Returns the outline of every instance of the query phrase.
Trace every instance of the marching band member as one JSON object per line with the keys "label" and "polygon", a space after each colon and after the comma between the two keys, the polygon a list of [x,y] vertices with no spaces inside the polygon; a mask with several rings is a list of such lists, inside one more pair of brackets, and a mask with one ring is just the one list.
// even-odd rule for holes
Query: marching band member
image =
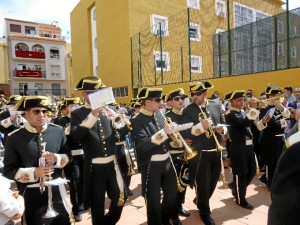
{"label": "marching band member", "polygon": [[[173,211],[176,200],[176,174],[170,158],[170,154],[168,150],[168,132],[172,128],[172,124],[166,124],[162,115],[159,109],[162,96],[162,88],[149,88],[145,87],[139,92],[138,97],[141,101],[143,108],[139,114],[131,120],[135,141],[136,149],[138,153],[140,163],[142,178],[142,194],[145,198],[147,211],[147,220],[149,225],[160,225],[158,224],[168,225]],[[161,188],[163,193],[163,198],[161,202]]]}
{"label": "marching band member", "polygon": [[[92,221],[93,225],[115,225],[118,221],[121,215],[127,197],[121,173],[115,156],[116,150],[116,143],[118,140],[116,136],[116,129],[112,126],[112,122],[107,116],[102,113],[103,109],[100,108],[92,110],[90,105],[89,94],[96,92],[105,87],[100,78],[93,76],[81,78],[76,87],[76,91],[81,91],[85,101],[85,105],[78,109],[74,110],[71,114],[71,129],[70,136],[73,141],[81,142],[84,153],[84,201],[84,207],[91,207]],[[105,216],[105,192],[111,201],[108,213]],[[118,133],[122,136],[128,133],[128,127],[124,126],[123,128],[117,129]]]}
{"label": "marching band member", "polygon": [[[191,148],[198,153],[196,157],[189,161],[190,186],[196,188],[196,199],[197,207],[199,210],[199,214],[205,225],[214,225],[215,223],[211,216],[210,217],[211,212],[209,204],[209,201],[215,189],[220,176],[221,166],[221,152],[218,148],[218,144],[216,142],[221,140],[221,134],[226,132],[226,127],[220,126],[213,130],[212,127],[220,124],[224,124],[224,119],[222,115],[221,109],[219,104],[212,101],[207,100],[207,90],[211,89],[213,86],[209,81],[200,81],[190,85],[190,91],[194,101],[184,109],[182,122],[185,123],[193,122],[194,126],[190,129],[186,130],[182,132],[183,136],[192,140]],[[215,133],[217,140],[212,135],[208,133],[209,129]]]}
{"label": "marching band member", "polygon": [[267,126],[261,133],[260,139],[261,159],[266,167],[266,173],[260,177],[260,181],[266,184],[268,188],[270,187],[275,169],[279,158],[282,152],[283,147],[284,143],[284,129],[287,125],[285,119],[290,117],[290,111],[281,104],[279,99],[282,92],[282,88],[277,86],[273,86],[269,85],[265,91],[267,98],[267,108],[260,108],[260,120],[267,114],[271,114],[272,116],[269,121]]}
{"label": "marching band member", "polygon": [[[230,111],[225,115],[226,122],[229,126],[228,130],[231,141],[231,151],[230,153],[231,165],[233,176],[233,182],[228,185],[232,192],[237,204],[244,208],[251,210],[255,208],[246,200],[246,193],[247,187],[251,182],[256,172],[256,165],[253,145],[251,129],[250,127],[252,124],[256,124],[256,121],[259,115],[259,111],[256,109],[257,103],[255,100],[250,100],[249,103],[250,109],[248,113],[242,110],[244,106],[244,100],[245,90],[237,90],[226,94],[225,99],[230,101]],[[259,130],[264,129],[269,118],[265,118],[264,120],[258,123],[260,125]]]}
{"label": "marching band member", "polygon": [[[187,96],[182,88],[178,88],[178,89],[171,90],[166,96],[166,101],[170,101],[173,108],[165,114],[166,117],[171,119],[171,121],[176,123],[177,124],[182,124],[182,112],[184,108],[184,100]],[[175,140],[171,140],[169,145],[170,153],[172,157],[173,163],[175,167],[178,176],[180,174],[180,170],[184,162],[184,148],[183,143],[179,140],[173,141]],[[178,191],[177,194],[177,198],[173,216],[172,215],[173,224],[179,224],[180,220],[179,219],[178,214],[187,217],[191,215],[188,211],[184,210],[182,205],[185,201],[186,187],[182,187],[185,189],[182,192]]]}
{"label": "marching band member", "polygon": [[[52,198],[54,210],[60,214],[52,218],[43,218],[43,214],[47,211],[48,203],[48,191],[42,191],[46,187],[42,187],[41,181],[47,177],[51,176],[57,178],[62,176],[62,169],[69,161],[69,150],[66,137],[62,128],[56,125],[46,123],[49,110],[49,102],[47,97],[39,96],[27,96],[22,98],[15,106],[15,110],[24,111],[28,122],[25,127],[14,131],[8,135],[5,147],[4,166],[4,176],[8,178],[16,181],[19,190],[25,201],[25,218],[26,224],[34,225],[49,224],[61,224],[63,225],[70,224],[70,216],[65,208],[64,204],[67,200],[62,197],[58,186],[53,186],[52,191],[53,195]],[[45,159],[46,165],[39,165],[40,157]]]}
{"label": "marching band member", "polygon": [[63,128],[65,132],[73,160],[64,168],[65,176],[69,181],[68,183],[70,191],[70,197],[72,205],[72,209],[74,217],[76,222],[82,221],[81,211],[85,210],[84,209],[83,204],[83,166],[84,160],[82,147],[80,143],[72,141],[70,135],[70,121],[71,113],[80,102],[79,96],[78,98],[65,98],[59,106],[59,110],[61,111],[61,116],[58,120],[57,124]]}

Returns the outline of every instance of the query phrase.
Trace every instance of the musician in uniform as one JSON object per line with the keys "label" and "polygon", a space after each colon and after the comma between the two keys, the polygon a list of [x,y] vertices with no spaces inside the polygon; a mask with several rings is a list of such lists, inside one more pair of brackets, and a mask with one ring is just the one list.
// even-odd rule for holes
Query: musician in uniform
{"label": "musician in uniform", "polygon": [[[25,198],[25,218],[26,224],[35,225],[47,224],[55,225],[59,224],[64,225],[69,224],[72,219],[72,213],[70,209],[63,207],[68,201],[66,190],[63,196],[61,191],[65,185],[56,186],[52,186],[52,200],[54,210],[59,214],[52,218],[43,218],[43,214],[46,213],[48,206],[48,187],[43,186],[43,180],[50,177],[57,178],[62,176],[62,168],[69,162],[70,158],[69,150],[66,137],[62,128],[56,125],[46,123],[48,112],[50,111],[48,98],[43,96],[24,96],[16,105],[14,110],[25,111],[25,116],[28,122],[25,127],[14,131],[8,135],[5,147],[4,166],[4,176],[8,178],[16,181],[20,194]],[[40,158],[45,159],[46,165],[39,165]]]}
{"label": "musician in uniform", "polygon": [[[92,223],[96,225],[113,225],[117,223],[121,215],[122,210],[127,197],[122,176],[116,158],[116,143],[118,140],[116,136],[116,129],[112,126],[112,122],[108,117],[102,113],[103,109],[91,109],[89,94],[96,92],[105,87],[100,78],[93,76],[81,78],[76,87],[76,91],[81,91],[85,101],[85,105],[71,113],[71,130],[70,135],[72,140],[81,142],[84,153],[84,189],[84,208],[91,207],[92,219]],[[108,213],[105,216],[105,192],[111,201]],[[117,130],[120,135],[125,135],[128,131],[128,126],[122,128]]]}
{"label": "musician in uniform", "polygon": [[[191,148],[195,151],[197,151],[197,156],[188,162],[190,179],[190,186],[195,187],[197,208],[199,209],[199,214],[205,225],[214,225],[215,223],[211,216],[211,212],[209,204],[209,201],[215,189],[220,176],[222,155],[219,147],[221,139],[221,133],[224,134],[228,131],[223,125],[214,129],[211,127],[220,124],[224,124],[224,119],[222,115],[221,108],[219,104],[207,99],[207,91],[214,86],[208,81],[200,81],[190,85],[190,92],[194,101],[183,110],[183,115],[182,122],[185,123],[193,122],[195,125],[191,128],[182,132],[183,136],[192,140]],[[216,140],[213,136],[209,130],[215,132]]]}
{"label": "musician in uniform", "polygon": [[277,86],[273,86],[269,85],[266,90],[267,102],[268,104],[266,108],[261,108],[259,117],[261,119],[266,116],[267,113],[272,115],[269,122],[267,127],[261,132],[260,141],[261,158],[262,162],[266,167],[266,172],[259,178],[261,182],[265,183],[269,189],[271,185],[273,176],[277,163],[282,151],[284,144],[284,130],[287,125],[285,119],[290,117],[290,111],[285,107],[281,104],[279,99],[282,92],[282,88]]}
{"label": "musician in uniform", "polygon": [[[165,116],[177,124],[182,124],[182,114],[184,107],[184,100],[187,96],[182,88],[178,88],[170,91],[166,96],[166,101],[170,101],[173,108],[167,112],[166,112]],[[177,173],[177,176],[180,176],[180,172],[182,168],[186,163],[184,157],[184,146],[181,140],[171,140],[169,144],[170,153]],[[178,215],[183,215],[181,216],[187,217],[191,215],[188,211],[184,210],[182,205],[185,201],[186,187],[184,182],[183,185],[183,191],[177,191],[177,197],[176,204],[172,218],[173,221],[179,221]],[[178,177],[179,180],[182,177]]]}
{"label": "musician in uniform", "polygon": [[[131,120],[132,124],[133,132],[135,139],[136,150],[137,150],[140,162],[142,182],[142,194],[145,198],[147,211],[147,220],[149,225],[170,225],[169,221],[173,212],[177,194],[176,175],[174,167],[172,163],[168,147],[168,133],[171,129],[173,125],[165,123],[164,117],[159,110],[159,108],[162,96],[162,88],[151,88],[145,87],[138,93],[138,97],[141,101],[143,108],[139,114]],[[163,198],[161,202],[161,188],[163,193]]]}
{"label": "musician in uniform", "polygon": [[278,164],[274,174],[271,189],[271,198],[272,202],[269,208],[268,217],[268,225],[279,225],[294,224],[298,224],[300,220],[300,213],[299,215],[300,207],[299,201],[300,191],[300,169],[299,165],[300,157],[300,132],[295,133],[288,138],[285,145],[286,149],[283,153],[278,162]]}
{"label": "musician in uniform", "polygon": [[[249,101],[250,110],[246,112],[242,110],[244,106],[244,98],[245,90],[237,90],[226,94],[225,99],[226,100],[230,101],[230,111],[225,115],[226,122],[229,126],[228,130],[231,141],[231,152],[230,157],[231,161],[231,165],[233,176],[233,182],[227,185],[231,188],[237,204],[244,208],[251,210],[255,208],[246,200],[246,193],[247,187],[251,182],[256,172],[256,165],[253,145],[251,129],[251,125],[254,124],[256,125],[256,121],[259,115],[259,111],[256,109],[257,103],[254,99]],[[261,130],[266,127],[267,117],[262,121],[258,122],[258,129]]]}
{"label": "musician in uniform", "polygon": [[25,124],[26,123],[26,119],[25,118],[21,116],[21,112],[18,112],[14,110],[13,109],[15,105],[22,97],[23,96],[17,95],[11,95],[6,103],[6,104],[8,107],[7,109],[0,113],[0,130],[4,135],[4,143],[7,136],[7,134],[19,128]]}
{"label": "musician in uniform", "polygon": [[83,203],[83,165],[84,161],[83,154],[83,150],[81,145],[79,142],[75,142],[71,140],[70,133],[70,127],[71,113],[76,106],[80,103],[79,97],[75,98],[65,98],[59,106],[60,111],[62,116],[59,118],[57,123],[64,129],[73,160],[64,168],[65,175],[69,182],[68,182],[72,207],[73,214],[76,222],[78,222],[82,220],[81,212],[84,210]]}

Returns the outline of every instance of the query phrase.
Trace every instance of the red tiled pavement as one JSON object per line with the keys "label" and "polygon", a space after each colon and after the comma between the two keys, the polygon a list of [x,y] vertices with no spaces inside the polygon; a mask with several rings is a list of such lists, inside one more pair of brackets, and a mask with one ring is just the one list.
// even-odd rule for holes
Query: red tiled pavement
{"label": "red tiled pavement", "polygon": [[[270,204],[270,195],[265,185],[260,182],[256,176],[247,190],[247,198],[249,202],[254,205],[255,209],[252,211],[242,208],[236,205],[230,191],[232,190],[223,188],[222,182],[219,182],[215,191],[210,201],[212,215],[217,225],[267,225],[267,218],[268,208]],[[121,218],[117,224],[120,225],[147,225],[146,210],[144,200],[141,196],[140,174],[136,174],[132,176],[131,186],[130,186],[134,193],[127,201],[122,214]],[[184,205],[185,209],[190,211],[191,215],[189,218],[180,217],[184,225],[202,225],[203,223],[198,214],[198,211],[193,201],[195,195],[192,189],[188,188],[186,196],[186,201]],[[89,212],[85,212],[83,215],[83,221],[75,224],[79,225],[91,225],[91,216]],[[227,181],[230,181],[232,177],[229,170],[225,169]],[[106,203],[106,208],[108,208],[109,200]]]}

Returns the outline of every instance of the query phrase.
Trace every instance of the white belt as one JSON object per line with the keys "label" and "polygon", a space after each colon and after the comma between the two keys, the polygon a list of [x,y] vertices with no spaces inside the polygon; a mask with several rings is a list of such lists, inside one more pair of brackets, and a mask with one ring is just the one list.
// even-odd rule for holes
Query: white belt
{"label": "white belt", "polygon": [[202,150],[200,151],[209,152],[216,152],[218,150],[216,149],[211,149],[209,150]]}
{"label": "white belt", "polygon": [[162,154],[152,155],[151,160],[152,161],[163,161],[167,159],[170,155],[170,153],[168,152],[164,154]]}
{"label": "white belt", "polygon": [[180,154],[184,152],[183,150],[170,150],[170,152],[169,150],[170,154]]}
{"label": "white belt", "polygon": [[246,140],[246,146],[253,145],[253,141],[250,139],[251,140]]}
{"label": "white belt", "polygon": [[76,150],[71,150],[71,155],[73,156],[80,155],[84,154],[83,149],[78,149]]}
{"label": "white belt", "polygon": [[40,184],[38,183],[34,183],[36,184],[31,184],[26,187],[28,188],[35,188],[40,187]]}
{"label": "white belt", "polygon": [[108,157],[103,157],[93,158],[92,161],[93,164],[106,164],[113,161],[114,159],[114,155],[112,155]]}
{"label": "white belt", "polygon": [[122,142],[117,142],[114,144],[119,145],[125,145],[125,141],[120,141]]}

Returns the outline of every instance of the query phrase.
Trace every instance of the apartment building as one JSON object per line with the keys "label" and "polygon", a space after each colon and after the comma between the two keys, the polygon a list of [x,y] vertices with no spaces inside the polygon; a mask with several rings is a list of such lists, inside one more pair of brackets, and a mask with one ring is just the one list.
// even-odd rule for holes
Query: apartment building
{"label": "apartment building", "polygon": [[61,36],[61,29],[53,23],[54,24],[45,24],[27,21],[5,18],[7,44],[9,76],[7,82],[9,84],[11,94],[32,95],[43,95],[47,94],[57,96],[63,96],[67,95],[68,84],[66,62],[67,55],[66,50],[66,42],[65,37]]}

